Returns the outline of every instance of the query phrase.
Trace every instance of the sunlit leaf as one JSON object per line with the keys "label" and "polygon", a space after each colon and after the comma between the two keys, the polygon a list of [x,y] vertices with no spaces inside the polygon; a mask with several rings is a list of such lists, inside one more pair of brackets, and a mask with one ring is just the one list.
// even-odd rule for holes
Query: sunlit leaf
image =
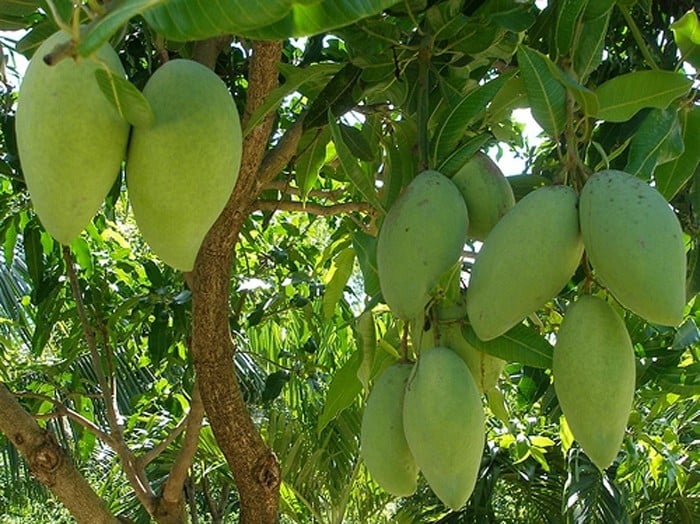
{"label": "sunlit leaf", "polygon": [[566,121],[566,90],[556,78],[551,71],[556,67],[546,55],[525,46],[520,46],[517,53],[519,68],[524,82],[533,116],[542,129],[552,137],[558,137],[563,131]]}
{"label": "sunlit leaf", "polygon": [[596,90],[599,103],[599,110],[595,117],[611,122],[623,122],[629,119],[643,108],[652,108],[665,109],[676,99],[687,94],[693,82],[681,74],[668,71],[637,71],[618,76],[600,85]]}

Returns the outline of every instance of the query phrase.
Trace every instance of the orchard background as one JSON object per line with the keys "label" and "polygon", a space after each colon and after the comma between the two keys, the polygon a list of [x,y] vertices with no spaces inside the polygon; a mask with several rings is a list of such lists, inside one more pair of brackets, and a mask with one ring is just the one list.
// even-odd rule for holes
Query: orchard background
{"label": "orchard background", "polygon": [[[0,31],[26,31],[20,39],[1,36],[0,108],[0,522],[458,522],[697,522],[700,518],[700,357],[695,296],[700,290],[698,261],[700,126],[695,68],[700,67],[700,26],[691,1],[567,0],[540,2],[501,0],[367,0],[355,2],[269,0],[193,2],[158,0],[87,1],[3,0],[0,4]],[[683,227],[688,260],[686,320],[677,327],[654,326],[620,307],[636,353],[636,395],[622,449],[612,466],[601,472],[586,458],[563,423],[551,379],[552,344],[568,304],[583,293],[584,272],[581,268],[557,297],[521,324],[515,334],[478,347],[508,361],[497,386],[484,396],[488,433],[476,487],[465,508],[449,512],[421,480],[415,495],[395,500],[374,483],[359,456],[359,435],[364,401],[377,374],[407,350],[403,323],[393,317],[382,300],[376,269],[376,238],[385,213],[414,176],[428,167],[451,177],[478,150],[513,153],[524,162],[523,173],[508,178],[518,201],[539,186],[566,183],[578,188],[590,174],[610,166],[648,181],[668,200]],[[30,58],[44,38],[70,24],[86,24],[74,53],[88,55],[108,39],[118,52],[132,86],[120,82],[110,95],[129,121],[138,121],[150,109],[136,93],[163,62],[183,56],[208,66],[226,83],[238,108],[244,132],[243,157],[237,185],[225,209],[204,240],[193,272],[180,273],[163,264],[144,242],[134,222],[123,176],[119,177],[99,211],[82,235],[65,249],[44,231],[32,208],[18,156],[14,124],[19,81],[13,71],[14,53]],[[527,108],[544,131],[537,147],[529,144],[512,111]],[[465,245],[462,278],[465,286],[480,243]],[[211,6],[223,6],[236,17],[211,17]],[[87,137],[65,136],[65,154]]]}

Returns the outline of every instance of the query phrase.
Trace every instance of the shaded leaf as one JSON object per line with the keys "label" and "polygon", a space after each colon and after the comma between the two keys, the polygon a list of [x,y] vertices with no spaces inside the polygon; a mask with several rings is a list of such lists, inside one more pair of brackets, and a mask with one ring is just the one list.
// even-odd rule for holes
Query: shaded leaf
{"label": "shaded leaf", "polygon": [[610,18],[610,9],[607,14],[582,23],[580,33],[577,41],[577,45],[572,49],[573,61],[573,68],[581,81],[585,81],[589,74],[593,72],[602,61],[604,46]]}
{"label": "shaded leaf", "polygon": [[124,25],[133,17],[142,13],[146,10],[150,8],[166,2],[168,0],[124,0],[113,4],[115,7],[108,12],[104,17],[98,19],[90,25],[88,29],[82,37],[77,47],[77,52],[83,56],[87,56],[95,52],[105,43]]}
{"label": "shaded leaf", "polygon": [[[327,145],[330,139],[330,132],[326,129],[321,130],[312,130],[306,137],[302,137],[299,146],[299,150],[303,151],[297,158],[294,164],[295,177],[299,188],[302,201],[306,200],[310,191],[314,186],[326,158],[326,151]],[[310,144],[308,137],[312,137]]]}
{"label": "shaded leaf", "polygon": [[355,105],[356,101],[353,92],[358,82],[362,75],[363,70],[348,62],[340,71],[339,70],[316,98],[309,108],[306,116],[304,120],[304,129],[309,129],[327,124],[329,112],[336,117],[340,117]]}
{"label": "shaded leaf", "polygon": [[374,206],[379,209],[382,207],[378,200],[374,185],[374,176],[366,172],[358,163],[343,140],[340,128],[334,117],[329,114],[329,124],[332,137],[340,163],[340,168],[347,178],[364,199]]}
{"label": "shaded leaf", "polygon": [[130,124],[136,127],[149,127],[153,124],[154,117],[151,105],[142,93],[130,82],[125,78],[117,74],[108,68],[104,67],[96,70],[95,75],[98,85],[101,91],[116,110],[120,116]]}
{"label": "shaded leaf", "polygon": [[587,5],[588,0],[560,0],[555,4],[557,7],[557,15],[555,23],[555,39],[558,55],[563,56],[568,55],[574,42],[577,27],[580,19]]}
{"label": "shaded leaf", "polygon": [[287,75],[283,84],[267,94],[262,104],[252,113],[244,130],[244,137],[261,122],[267,114],[277,110],[284,99],[305,84],[317,81],[319,79],[327,77],[337,72],[339,68],[335,65],[321,64],[313,64],[305,68],[296,68],[294,76]]}
{"label": "shaded leaf", "polygon": [[376,154],[369,142],[362,133],[362,131],[354,127],[340,123],[339,129],[344,142],[353,156],[362,161],[371,162],[376,158]]}
{"label": "shaded leaf", "polygon": [[376,332],[373,315],[371,311],[366,310],[356,318],[354,333],[357,346],[362,358],[356,375],[362,384],[365,391],[369,391],[369,383],[372,377],[372,371],[374,366],[376,351]]}
{"label": "shaded leaf", "polygon": [[431,138],[431,145],[433,161],[432,165],[439,165],[448,157],[463,138],[467,129],[479,115],[484,114],[488,104],[513,74],[502,75],[471,92],[461,99],[451,102],[446,114],[440,114],[440,120],[437,128]]}
{"label": "shaded leaf", "polygon": [[679,116],[684,149],[682,154],[671,161],[657,167],[654,173],[655,187],[667,200],[671,200],[694,174],[700,161],[700,108],[694,106],[690,108],[681,109]]}
{"label": "shaded leaf", "polygon": [[340,413],[353,403],[360,395],[362,391],[362,384],[358,378],[357,374],[362,360],[362,356],[360,352],[356,351],[335,374],[328,388],[323,410],[318,420],[316,431],[319,433]]}
{"label": "shaded leaf", "polygon": [[649,180],[656,166],[681,154],[683,150],[683,144],[677,112],[673,110],[652,110],[644,119],[631,141],[628,161],[624,171],[645,180]]}
{"label": "shaded leaf", "polygon": [[463,334],[466,340],[477,349],[510,362],[517,362],[532,367],[546,369],[551,368],[551,363],[553,347],[547,340],[534,330],[522,324],[518,324],[503,335],[495,339],[485,342],[478,338],[471,326],[465,325],[463,329]]}
{"label": "shaded leaf", "polygon": [[370,297],[380,294],[380,288],[376,256],[376,250],[377,238],[359,230],[352,232],[352,240],[354,249],[357,256],[358,262],[362,273],[365,293]]}
{"label": "shaded leaf", "polygon": [[644,108],[652,108],[665,109],[676,99],[687,94],[693,82],[681,74],[668,71],[638,71],[618,76],[600,85],[596,91],[599,103],[599,111],[595,116],[600,119],[612,122],[623,122],[629,119],[640,110]]}
{"label": "shaded leaf", "polygon": [[553,137],[558,137],[564,129],[566,122],[566,90],[552,73],[556,67],[548,57],[539,52],[524,46],[520,46],[517,53],[518,62],[527,93],[533,117],[547,134]]}

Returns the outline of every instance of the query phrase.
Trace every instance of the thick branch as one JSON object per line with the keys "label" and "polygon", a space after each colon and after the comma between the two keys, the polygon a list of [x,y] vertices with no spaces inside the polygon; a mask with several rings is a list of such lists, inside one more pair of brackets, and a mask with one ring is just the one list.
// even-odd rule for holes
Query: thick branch
{"label": "thick branch", "polygon": [[4,433],[28,462],[30,470],[39,481],[49,488],[79,523],[92,524],[115,524],[119,522],[109,511],[104,503],[93,490],[73,464],[68,455],[58,444],[53,434],[41,428],[33,418],[21,406],[4,385],[0,383],[0,432]]}
{"label": "thick branch", "polygon": [[255,207],[257,210],[302,212],[320,216],[327,216],[357,212],[368,212],[373,209],[370,204],[362,202],[356,202],[336,204],[326,206],[312,203],[307,203],[295,201],[256,200]]}

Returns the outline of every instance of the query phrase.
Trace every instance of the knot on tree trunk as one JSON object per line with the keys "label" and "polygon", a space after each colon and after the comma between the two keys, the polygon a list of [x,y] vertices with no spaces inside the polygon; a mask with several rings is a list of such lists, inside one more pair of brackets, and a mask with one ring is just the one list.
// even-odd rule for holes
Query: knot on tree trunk
{"label": "knot on tree trunk", "polygon": [[275,453],[268,449],[268,452],[258,458],[253,467],[252,473],[257,482],[266,490],[275,491],[278,489],[281,483],[281,473],[279,463]]}
{"label": "knot on tree trunk", "polygon": [[44,432],[42,439],[31,451],[28,458],[30,470],[36,477],[41,482],[49,487],[53,486],[55,483],[57,471],[67,457],[64,451],[57,442],[52,433]]}

